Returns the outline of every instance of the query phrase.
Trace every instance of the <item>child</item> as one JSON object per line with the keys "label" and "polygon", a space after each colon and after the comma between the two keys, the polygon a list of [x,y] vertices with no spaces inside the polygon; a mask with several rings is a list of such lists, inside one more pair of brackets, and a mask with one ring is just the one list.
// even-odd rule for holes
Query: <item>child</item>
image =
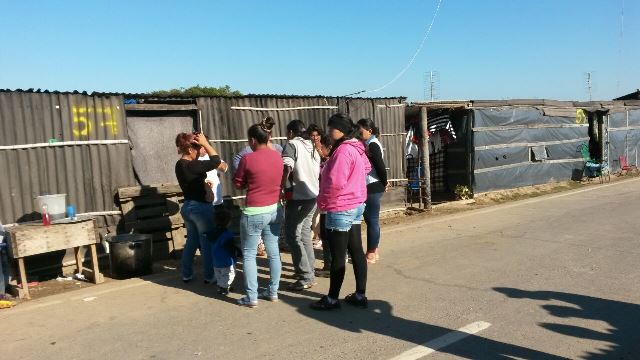
{"label": "child", "polygon": [[228,295],[235,276],[235,272],[234,265],[236,261],[236,250],[233,244],[234,234],[227,229],[231,219],[231,214],[226,210],[220,209],[214,214],[216,227],[213,232],[208,235],[211,242],[215,278],[218,286],[218,293],[221,295]]}

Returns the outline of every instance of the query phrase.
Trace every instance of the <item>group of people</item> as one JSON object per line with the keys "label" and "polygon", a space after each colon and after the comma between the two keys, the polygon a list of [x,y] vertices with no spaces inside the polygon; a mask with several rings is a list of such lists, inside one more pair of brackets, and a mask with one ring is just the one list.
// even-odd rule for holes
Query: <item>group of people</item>
{"label": "group of people", "polygon": [[[347,114],[337,113],[329,118],[327,135],[317,125],[306,126],[301,120],[293,120],[287,126],[287,141],[280,151],[270,139],[275,122],[270,116],[249,127],[247,134],[249,146],[234,157],[233,185],[247,192],[240,222],[240,233],[245,293],[238,301],[239,306],[256,307],[259,300],[277,301],[282,266],[278,239],[283,224],[286,242],[291,252],[296,281],[288,286],[289,290],[298,291],[310,288],[316,284],[316,276],[330,277],[329,293],[310,305],[319,311],[340,308],[339,295],[344,278],[347,253],[353,266],[357,288],[344,299],[346,303],[359,307],[366,307],[367,265],[377,261],[380,236],[379,217],[381,196],[387,189],[386,170],[378,130],[371,119],[362,119],[355,125]],[[180,133],[176,138],[176,145],[181,156],[175,168],[177,178],[184,195],[184,203],[181,211],[187,230],[187,239],[182,257],[182,276],[185,283],[193,280],[193,260],[196,250],[200,248],[205,283],[217,283],[220,294],[228,294],[235,272],[236,249],[233,244],[233,234],[228,229],[231,216],[223,207],[219,182],[211,179],[226,172],[228,167],[202,133]],[[256,258],[259,241],[264,243],[269,266],[269,283],[265,289],[259,291]],[[319,212],[318,231],[322,243],[324,267],[316,271],[312,232],[314,219]],[[361,235],[362,218],[367,223],[367,250],[363,249]]]}

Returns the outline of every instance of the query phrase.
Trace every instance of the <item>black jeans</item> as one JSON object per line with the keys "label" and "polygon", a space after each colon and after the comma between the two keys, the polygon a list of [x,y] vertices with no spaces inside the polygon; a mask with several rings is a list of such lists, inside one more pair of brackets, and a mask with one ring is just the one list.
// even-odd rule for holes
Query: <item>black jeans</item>
{"label": "black jeans", "polygon": [[345,231],[327,230],[328,240],[330,244],[330,250],[332,258],[331,264],[329,298],[338,299],[341,287],[344,279],[346,255],[347,251],[351,257],[356,283],[356,292],[360,294],[364,295],[366,291],[367,273],[367,264],[362,245],[361,232],[361,224],[354,224],[349,231]]}

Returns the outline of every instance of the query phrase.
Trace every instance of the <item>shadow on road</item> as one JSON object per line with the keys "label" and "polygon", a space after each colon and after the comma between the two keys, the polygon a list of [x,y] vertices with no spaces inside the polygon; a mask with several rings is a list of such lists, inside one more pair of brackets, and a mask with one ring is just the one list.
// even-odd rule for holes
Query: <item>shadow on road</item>
{"label": "shadow on road", "polygon": [[520,299],[528,299],[544,301],[560,301],[569,304],[563,305],[545,304],[540,306],[551,315],[560,318],[572,318],[602,321],[608,323],[610,330],[603,332],[577,326],[552,323],[540,323],[539,325],[546,329],[563,335],[609,343],[608,348],[586,353],[582,358],[589,359],[615,358],[620,359],[640,359],[640,305],[570,293],[550,291],[531,291],[512,288],[497,287],[493,289],[511,298]]}
{"label": "shadow on road", "polygon": [[[402,318],[394,315],[392,306],[389,302],[381,300],[370,300],[368,309],[358,309],[343,303],[342,309],[326,312],[321,312],[310,309],[309,305],[312,300],[298,295],[293,296],[286,292],[281,292],[279,296],[280,300],[297,310],[300,314],[341,330],[357,333],[368,332],[385,336],[418,345],[450,333],[457,330]],[[505,359],[515,357],[526,359],[565,359],[558,356],[527,348],[497,341],[474,335],[470,335],[464,339],[438,350],[441,353],[445,353],[468,359]],[[301,294],[316,299],[322,295],[311,291],[306,291]],[[338,342],[332,341],[337,346]]]}

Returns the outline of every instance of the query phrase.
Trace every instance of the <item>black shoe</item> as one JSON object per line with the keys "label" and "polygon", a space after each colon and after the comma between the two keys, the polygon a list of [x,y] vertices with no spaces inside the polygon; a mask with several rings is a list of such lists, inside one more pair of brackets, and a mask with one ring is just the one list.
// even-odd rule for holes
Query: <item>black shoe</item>
{"label": "black shoe", "polygon": [[294,274],[293,277],[296,280],[305,280],[305,276],[302,274]]}
{"label": "black shoe", "polygon": [[322,298],[315,302],[310,304],[310,308],[316,310],[324,311],[327,310],[339,309],[341,306],[339,301],[337,299],[334,303],[329,300],[329,297],[325,295]]}
{"label": "black shoe", "polygon": [[303,291],[303,290],[311,288],[311,287],[316,284],[312,282],[306,282],[302,280],[299,280],[294,283],[290,284],[288,287],[289,290],[296,291]]}
{"label": "black shoe", "polygon": [[214,282],[210,280],[206,280],[205,278],[204,283],[205,285],[209,285],[210,284]]}
{"label": "black shoe", "polygon": [[229,294],[230,288],[227,288],[218,286],[218,291],[217,291],[219,295],[227,296]]}
{"label": "black shoe", "polygon": [[315,275],[316,277],[329,278],[330,276],[330,270],[326,269],[322,269],[320,270],[316,270]]}
{"label": "black shoe", "polygon": [[351,305],[359,308],[366,309],[368,306],[368,300],[366,296],[362,295],[359,296],[355,294],[357,293],[353,293],[348,295],[345,297],[345,302]]}

